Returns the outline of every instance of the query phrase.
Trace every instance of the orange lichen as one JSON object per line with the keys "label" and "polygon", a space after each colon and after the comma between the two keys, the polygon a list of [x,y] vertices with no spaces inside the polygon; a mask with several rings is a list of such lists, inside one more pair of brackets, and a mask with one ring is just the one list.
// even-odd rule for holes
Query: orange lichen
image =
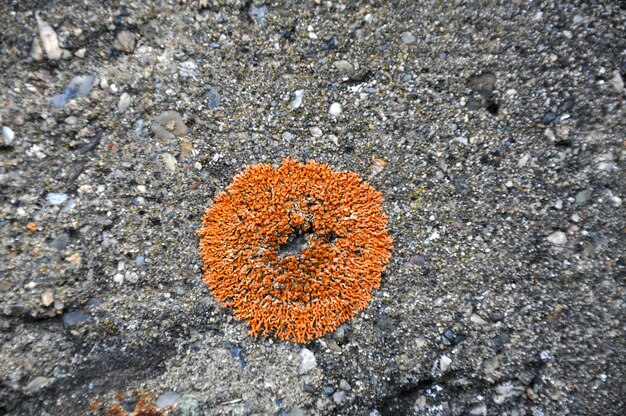
{"label": "orange lichen", "polygon": [[[124,410],[119,403],[114,405],[106,410],[106,415],[117,416],[164,416],[166,411],[170,410],[174,407],[172,405],[165,407],[162,409],[157,408],[154,403],[154,398],[153,394],[136,392],[134,394],[138,399],[133,410],[130,414]],[[124,397],[120,392],[117,396],[119,401],[123,401]]]}
{"label": "orange lichen", "polygon": [[27,228],[30,232],[34,233],[36,232],[38,228],[36,223],[34,222],[30,222],[27,224]]}
{"label": "orange lichen", "polygon": [[371,299],[371,291],[379,287],[382,273],[391,256],[392,240],[386,228],[387,218],[382,209],[383,196],[353,172],[333,172],[328,165],[310,161],[306,165],[287,157],[278,169],[268,164],[251,165],[236,176],[226,190],[218,195],[202,218],[203,226],[199,231],[201,256],[203,260],[203,278],[216,299],[233,308],[236,317],[249,323],[251,335],[272,335],[280,339],[303,343],[332,331],[366,307]]}

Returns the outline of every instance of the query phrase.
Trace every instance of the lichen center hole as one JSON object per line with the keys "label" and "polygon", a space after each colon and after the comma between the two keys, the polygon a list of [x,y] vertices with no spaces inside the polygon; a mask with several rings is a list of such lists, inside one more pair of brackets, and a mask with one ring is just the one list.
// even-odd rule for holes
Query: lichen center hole
{"label": "lichen center hole", "polygon": [[305,250],[308,246],[308,242],[307,240],[308,236],[314,234],[314,232],[310,231],[303,232],[302,230],[294,230],[289,236],[287,240],[284,244],[280,244],[278,250],[278,257],[281,258],[292,256],[299,258],[303,250]]}

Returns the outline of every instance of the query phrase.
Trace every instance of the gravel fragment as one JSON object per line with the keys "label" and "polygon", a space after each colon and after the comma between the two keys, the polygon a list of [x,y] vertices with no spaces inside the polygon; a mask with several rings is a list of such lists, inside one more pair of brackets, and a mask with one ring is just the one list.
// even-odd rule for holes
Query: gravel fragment
{"label": "gravel fragment", "polygon": [[64,107],[68,102],[71,99],[88,96],[92,89],[95,78],[92,76],[74,76],[62,93],[53,96],[51,102],[55,107],[60,108]]}
{"label": "gravel fragment", "polygon": [[300,364],[300,371],[299,369],[300,374],[305,374],[316,367],[317,365],[315,356],[313,352],[305,348],[303,348],[300,352],[301,363]]}
{"label": "gravel fragment", "polygon": [[443,373],[447,371],[450,366],[453,360],[445,355],[443,355],[442,357],[441,355],[439,366],[441,372]]}
{"label": "gravel fragment", "polygon": [[351,390],[351,386],[350,385],[345,379],[341,379],[340,381],[339,388],[345,391],[349,391]]}
{"label": "gravel fragment", "polygon": [[211,86],[207,86],[206,91],[206,95],[207,107],[211,109],[213,109],[219,106],[221,99],[221,97],[219,93]]}
{"label": "gravel fragment", "polygon": [[[57,35],[55,31],[50,24],[49,24],[40,17],[39,12],[36,12],[35,14],[39,32],[39,39],[35,41],[39,41],[42,43],[38,48],[43,50],[47,58],[52,61],[61,59],[65,51],[60,47]],[[33,57],[37,57],[39,61],[41,59],[41,55],[35,52],[33,47]]]}
{"label": "gravel fragment", "polygon": [[123,30],[118,32],[115,39],[113,43],[113,47],[118,50],[125,52],[130,53],[134,52],[137,35],[127,30]]}
{"label": "gravel fragment", "polygon": [[415,36],[410,32],[403,32],[401,35],[401,41],[405,44],[411,44],[415,42],[416,40]]}
{"label": "gravel fragment", "polygon": [[190,395],[184,395],[179,401],[177,406],[178,416],[200,416],[200,405],[198,400],[196,396]]}
{"label": "gravel fragment", "polygon": [[556,114],[553,112],[548,112],[543,116],[542,120],[542,124],[547,125],[551,124],[556,118]]}
{"label": "gravel fragment", "polygon": [[121,113],[124,113],[130,106],[132,102],[132,98],[127,92],[121,94],[120,98],[117,105],[117,111]]}
{"label": "gravel fragment", "polygon": [[67,199],[68,195],[64,193],[48,193],[46,198],[48,202],[52,205],[60,205],[64,203]]}
{"label": "gravel fragment", "polygon": [[567,243],[567,237],[565,233],[560,231],[556,231],[548,236],[547,239],[549,242],[555,245],[563,245]]}
{"label": "gravel fragment", "polygon": [[612,73],[612,77],[609,82],[616,92],[620,93],[623,92],[624,88],[624,82],[620,73],[617,69]]}
{"label": "gravel fragment", "polygon": [[53,304],[54,300],[54,296],[52,291],[48,290],[43,293],[41,298],[41,302],[43,306],[48,307]]}
{"label": "gravel fragment", "polygon": [[176,158],[175,160],[174,156],[169,153],[164,153],[161,155],[164,164],[167,169],[171,171],[176,171],[177,163]]}
{"label": "gravel fragment", "polygon": [[84,322],[90,319],[91,317],[90,315],[79,310],[68,312],[63,314],[62,319],[64,323],[69,326],[74,326]]}
{"label": "gravel fragment", "polygon": [[22,390],[25,394],[29,395],[37,392],[50,385],[55,382],[55,378],[44,377],[39,375],[29,382]]}
{"label": "gravel fragment", "polygon": [[291,103],[291,108],[294,109],[300,108],[302,104],[303,97],[305,92],[305,90],[301,89],[294,91],[294,98],[292,102]]}
{"label": "gravel fragment", "polygon": [[333,401],[338,405],[344,402],[347,396],[345,391],[338,391],[333,394]]}
{"label": "gravel fragment", "polygon": [[50,243],[50,247],[52,248],[60,251],[65,249],[69,243],[70,238],[68,234],[67,233],[63,233],[57,237]]}
{"label": "gravel fragment", "polygon": [[338,103],[334,102],[336,103],[332,103],[329,109],[329,114],[334,117],[338,117],[342,112],[342,106]]}
{"label": "gravel fragment", "polygon": [[178,393],[170,390],[166,390],[157,397],[155,404],[158,408],[161,408],[172,405],[177,403],[180,397]]}
{"label": "gravel fragment", "polygon": [[171,140],[176,138],[176,137],[185,135],[189,130],[183,121],[182,117],[177,111],[164,111],[154,119],[151,125],[151,129],[156,136],[162,139]]}
{"label": "gravel fragment", "polygon": [[13,142],[15,135],[12,129],[7,126],[2,126],[2,131],[3,141],[5,145],[9,145]]}

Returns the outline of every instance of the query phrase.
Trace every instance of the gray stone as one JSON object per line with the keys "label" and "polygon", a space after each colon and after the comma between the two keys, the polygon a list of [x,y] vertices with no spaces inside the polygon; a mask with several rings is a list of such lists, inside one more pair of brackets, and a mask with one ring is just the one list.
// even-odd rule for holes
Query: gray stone
{"label": "gray stone", "polygon": [[65,249],[69,242],[69,236],[67,233],[63,233],[56,238],[50,243],[50,247],[60,251]]}
{"label": "gray stone", "polygon": [[588,202],[592,195],[592,190],[590,189],[586,189],[577,193],[575,197],[575,202],[577,206],[582,206],[586,204]]}
{"label": "gray stone", "polygon": [[212,86],[207,86],[206,91],[206,98],[207,106],[210,110],[219,106],[221,100],[221,96],[220,95]]}
{"label": "gray stone", "polygon": [[469,78],[468,82],[468,86],[473,90],[479,93],[482,97],[486,99],[490,97],[492,91],[495,89],[496,79],[495,75],[491,73],[482,73],[484,74],[475,75]]}
{"label": "gray stone", "polygon": [[4,144],[9,145],[12,143],[15,135],[12,129],[7,126],[2,126],[2,135]]}
{"label": "gray stone", "polygon": [[487,407],[485,403],[481,403],[473,406],[469,409],[469,414],[473,416],[487,416],[488,412],[487,411]]}
{"label": "gray stone", "polygon": [[401,35],[401,41],[405,44],[410,44],[415,42],[416,40],[415,36],[410,32],[403,32]]}
{"label": "gray stone", "polygon": [[609,80],[609,84],[613,87],[616,92],[621,93],[624,88],[624,82],[620,73],[617,69],[612,73],[613,77]]}
{"label": "gray stone", "polygon": [[305,90],[301,89],[294,91],[294,98],[292,102],[291,103],[291,109],[295,109],[299,108],[302,104],[303,97],[305,92]]}
{"label": "gray stone", "polygon": [[164,164],[167,169],[171,171],[175,171],[176,169],[177,162],[173,155],[169,153],[163,153],[162,155],[162,159]]}
{"label": "gray stone", "polygon": [[200,416],[200,406],[198,400],[195,396],[191,395],[185,395],[179,400],[177,407],[178,412],[178,416]]}
{"label": "gray stone", "polygon": [[154,119],[151,125],[151,129],[159,138],[164,139],[171,140],[188,133],[188,129],[179,113],[175,111],[164,111]]}
{"label": "gray stone", "polygon": [[118,50],[129,53],[134,52],[137,35],[127,30],[123,30],[117,33],[115,41],[113,43],[113,47]]}
{"label": "gray stone", "polygon": [[486,375],[491,376],[493,376],[499,367],[500,365],[499,361],[496,356],[492,358],[489,358],[484,360],[482,366],[484,371]]}
{"label": "gray stone", "polygon": [[42,49],[49,60],[58,60],[62,58],[64,50],[60,47],[57,35],[52,26],[42,19],[41,18],[38,12],[35,14],[39,32],[39,40],[42,44],[38,47]]}
{"label": "gray stone", "polygon": [[167,390],[158,396],[155,402],[155,404],[158,408],[162,408],[177,403],[180,398],[179,394],[171,390]]}
{"label": "gray stone", "polygon": [[305,415],[304,411],[297,406],[292,407],[290,410],[287,414],[287,416],[305,416]]}
{"label": "gray stone", "polygon": [[563,245],[567,243],[567,237],[565,233],[560,231],[556,231],[551,234],[547,237],[547,240],[551,243],[555,245]]}
{"label": "gray stone", "polygon": [[351,390],[351,386],[345,379],[341,379],[340,381],[339,388],[345,391],[349,391]]}
{"label": "gray stone", "polygon": [[62,317],[64,324],[71,326],[77,325],[86,321],[92,317],[90,315],[79,310],[75,310],[75,311],[64,313]]}
{"label": "gray stone", "polygon": [[54,107],[60,108],[64,107],[70,99],[88,96],[92,89],[96,77],[89,75],[85,75],[83,76],[74,76],[62,93],[54,95],[51,101]]}
{"label": "gray stone", "polygon": [[48,202],[52,205],[60,205],[64,203],[67,199],[68,198],[67,194],[63,193],[49,193],[48,192],[47,197]]}
{"label": "gray stone", "polygon": [[34,393],[48,386],[54,382],[56,378],[51,378],[39,376],[29,382],[22,390],[25,394],[29,395]]}
{"label": "gray stone", "polygon": [[198,69],[198,67],[197,63],[192,60],[187,60],[189,61],[181,62],[179,65],[179,75],[183,78],[196,78],[198,74],[197,67]]}
{"label": "gray stone", "polygon": [[299,369],[300,374],[305,374],[316,367],[316,360],[315,356],[313,352],[305,348],[300,351],[301,362],[300,367],[300,371]]}
{"label": "gray stone", "polygon": [[447,371],[450,366],[453,360],[445,355],[442,355],[440,359],[440,363],[439,364],[440,370],[442,373]]}
{"label": "gray stone", "polygon": [[340,404],[344,402],[347,396],[345,391],[338,391],[333,394],[333,400],[336,404]]}
{"label": "gray stone", "polygon": [[132,101],[131,96],[127,93],[122,93],[118,102],[117,109],[118,112],[122,113],[126,111],[129,108]]}
{"label": "gray stone", "polygon": [[333,66],[341,73],[344,74],[348,74],[352,72],[353,71],[353,67],[351,63],[346,60],[339,60],[333,62]]}

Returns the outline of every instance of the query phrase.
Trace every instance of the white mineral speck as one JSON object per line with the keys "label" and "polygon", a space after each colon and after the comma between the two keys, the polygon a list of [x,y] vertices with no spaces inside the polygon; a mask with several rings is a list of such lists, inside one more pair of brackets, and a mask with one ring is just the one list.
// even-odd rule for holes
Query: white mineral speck
{"label": "white mineral speck", "polygon": [[342,112],[342,106],[338,103],[334,102],[336,103],[332,103],[329,109],[329,113],[331,116],[335,117],[339,116]]}

